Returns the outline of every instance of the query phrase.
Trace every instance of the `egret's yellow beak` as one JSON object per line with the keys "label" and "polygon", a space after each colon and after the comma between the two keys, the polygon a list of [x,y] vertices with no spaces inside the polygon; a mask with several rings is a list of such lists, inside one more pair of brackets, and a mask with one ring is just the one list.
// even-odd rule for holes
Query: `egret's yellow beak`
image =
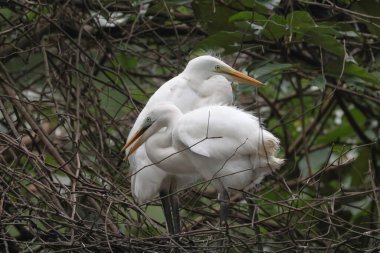
{"label": "egret's yellow beak", "polygon": [[238,82],[253,85],[259,87],[263,85],[263,83],[258,80],[257,80],[234,69],[229,67],[224,66],[220,66],[220,68],[218,72],[221,73],[225,74],[229,76]]}
{"label": "egret's yellow beak", "polygon": [[121,152],[122,152],[132,145],[134,142],[134,144],[131,148],[128,153],[123,159],[123,160],[127,160],[131,154],[132,155],[143,143],[142,139],[140,138],[144,133],[150,126],[150,125],[148,126],[144,126],[133,135],[130,139],[125,145],[122,149]]}

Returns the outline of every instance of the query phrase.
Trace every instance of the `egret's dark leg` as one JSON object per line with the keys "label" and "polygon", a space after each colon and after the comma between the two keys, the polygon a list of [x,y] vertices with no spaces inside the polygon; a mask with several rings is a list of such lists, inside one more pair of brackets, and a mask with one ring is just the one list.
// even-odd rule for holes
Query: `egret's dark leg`
{"label": "egret's dark leg", "polygon": [[173,221],[171,211],[170,205],[171,206],[170,202],[170,198],[167,191],[162,190],[161,192],[160,190],[160,196],[163,208],[165,218],[169,234],[173,235],[175,232],[174,233]]}
{"label": "egret's dark leg", "polygon": [[259,220],[258,212],[257,210],[257,206],[254,200],[250,198],[246,198],[248,205],[249,214],[252,220],[252,225],[256,235],[257,240],[256,241],[259,253],[260,252],[264,252],[263,249],[260,232],[259,226],[254,223]]}
{"label": "egret's dark leg", "polygon": [[171,192],[170,198],[171,204],[171,208],[172,212],[173,222],[174,234],[179,234],[181,231],[180,219],[179,210],[179,202],[178,197],[177,195],[172,193],[172,190]]}
{"label": "egret's dark leg", "polygon": [[[227,238],[228,236],[228,225],[227,220],[228,216],[229,200],[229,196],[228,192],[224,189],[220,195],[220,226],[221,228],[225,227],[225,234]],[[222,237],[218,242],[218,244],[217,245],[220,250],[220,252],[223,252],[224,237]]]}
{"label": "egret's dark leg", "polygon": [[226,226],[226,229],[228,225],[227,222],[228,213],[229,203],[229,195],[227,191],[225,189],[220,195],[220,226],[222,227]]}
{"label": "egret's dark leg", "polygon": [[[174,235],[178,233],[175,229],[173,225],[173,220],[171,210],[171,195],[166,191],[160,191],[160,195],[166,221],[169,232],[170,235]],[[179,249],[175,247],[174,252],[175,253],[179,253]],[[175,237],[173,241],[178,242],[178,238]]]}
{"label": "egret's dark leg", "polygon": [[174,234],[179,234],[181,231],[180,221],[179,208],[179,202],[178,198],[176,194],[176,189],[177,189],[176,185],[176,181],[174,177],[170,180],[169,194],[171,211],[172,216],[173,220],[173,224]]}

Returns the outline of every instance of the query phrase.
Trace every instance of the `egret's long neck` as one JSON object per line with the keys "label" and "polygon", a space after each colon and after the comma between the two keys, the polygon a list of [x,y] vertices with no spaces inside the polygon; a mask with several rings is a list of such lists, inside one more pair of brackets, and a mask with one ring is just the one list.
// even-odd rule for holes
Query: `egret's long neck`
{"label": "egret's long neck", "polygon": [[173,146],[173,139],[172,134],[174,127],[176,123],[182,115],[180,112],[172,112],[169,118],[160,126],[161,130],[152,135],[146,142],[146,151],[149,158],[155,163],[159,162],[177,152]]}
{"label": "egret's long neck", "polygon": [[206,80],[211,77],[210,73],[209,73],[205,71],[194,71],[191,69],[185,69],[181,74],[183,78],[187,80],[188,82],[189,87],[195,91],[196,92],[205,80]]}

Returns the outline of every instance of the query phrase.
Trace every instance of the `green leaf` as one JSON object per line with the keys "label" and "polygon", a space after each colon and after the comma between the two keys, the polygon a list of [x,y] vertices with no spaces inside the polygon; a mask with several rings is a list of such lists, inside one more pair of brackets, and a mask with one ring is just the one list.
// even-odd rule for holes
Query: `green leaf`
{"label": "green leaf", "polygon": [[310,83],[311,86],[315,86],[319,88],[322,91],[324,91],[325,87],[327,82],[324,75],[322,74],[319,75],[313,79]]}
{"label": "green leaf", "polygon": [[[310,171],[313,175],[315,173],[322,168],[322,167],[330,157],[331,150],[330,146],[326,148],[317,150],[309,153],[308,156],[308,161],[307,161],[306,157],[302,157],[300,160],[298,165],[301,173],[300,178],[305,178],[309,176],[310,176]],[[311,167],[310,169],[308,163],[309,160]]]}
{"label": "green leaf", "polygon": [[137,57],[129,56],[128,56],[124,54],[118,54],[115,61],[116,65],[118,65],[122,68],[128,70],[132,70],[136,68],[138,63],[138,61]]}
{"label": "green leaf", "polygon": [[291,27],[295,27],[295,28],[299,27],[311,26],[315,26],[315,23],[313,19],[308,12],[304,11],[295,11],[287,15],[286,19],[289,26]]}
{"label": "green leaf", "polygon": [[241,0],[240,2],[246,7],[251,8],[255,7],[256,3],[255,1],[249,0]]}
{"label": "green leaf", "polygon": [[345,54],[345,52],[342,44],[337,41],[335,37],[328,34],[321,33],[316,30],[317,31],[308,31],[306,40],[311,43],[315,44],[332,53],[343,58]]}
{"label": "green leaf", "polygon": [[288,32],[288,37],[293,41],[303,40],[304,37],[306,33],[314,27],[316,26],[314,21],[311,16],[307,12],[303,11],[295,11],[287,15],[286,20],[288,27],[289,27]]}
{"label": "green leaf", "polygon": [[145,210],[146,215],[147,215],[153,219],[164,224],[165,220],[162,208],[159,206],[148,205],[146,211]]}
{"label": "green leaf", "polygon": [[233,22],[236,24],[243,21],[249,21],[245,24],[250,24],[250,28],[253,30],[257,30],[253,33],[263,35],[269,39],[273,40],[277,40],[284,36],[288,28],[288,26],[284,17],[277,15],[273,15],[268,18],[260,14],[252,12],[247,11],[243,11],[233,15],[229,18],[229,22]]}
{"label": "green leaf", "polygon": [[[321,34],[335,36],[339,35],[338,31],[329,26],[316,24],[317,25],[315,25],[311,27],[305,27],[304,29],[313,34]],[[310,28],[308,31],[307,28]]]}
{"label": "green leaf", "polygon": [[[344,66],[344,72],[343,79],[350,82],[351,83],[356,83],[362,86],[365,85],[365,82],[369,82],[379,86],[380,82],[378,77],[374,74],[369,72],[364,68],[354,63],[350,62],[346,62]],[[325,67],[325,71],[331,76],[335,77],[339,77],[341,74],[343,67],[342,62],[338,61],[330,61]],[[362,81],[359,80],[361,79]]]}
{"label": "green leaf", "polygon": [[253,21],[255,16],[254,12],[248,11],[244,11],[237,13],[229,17],[228,21],[230,22],[243,21]]}
{"label": "green leaf", "polygon": [[226,53],[232,53],[240,49],[240,45],[243,41],[243,39],[248,39],[252,36],[244,36],[243,33],[239,32],[232,32],[222,31],[211,35],[204,40],[195,45],[194,50],[211,50],[209,49],[216,50],[221,49]]}
{"label": "green leaf", "polygon": [[191,8],[190,8],[187,6],[182,5],[176,8],[176,10],[180,13],[184,15],[192,15],[192,11]]}
{"label": "green leaf", "polygon": [[264,66],[255,70],[255,76],[256,78],[271,74],[272,75],[279,73],[280,73],[293,67],[293,65],[291,64],[283,64],[277,63],[273,64],[269,63],[271,64],[267,64]]}
{"label": "green leaf", "polygon": [[345,54],[344,49],[342,44],[335,39],[338,34],[338,32],[330,26],[324,25],[318,25],[313,19],[310,14],[304,11],[296,11],[289,14],[286,19],[290,29],[288,30],[293,34],[290,34],[293,41],[302,40],[304,39],[308,42],[317,45],[330,52],[334,54],[343,58]]}
{"label": "green leaf", "polygon": [[233,7],[233,3],[231,4],[224,5],[216,3],[214,5],[209,1],[203,0],[192,1],[192,5],[196,19],[200,22],[202,26],[207,32],[211,34],[216,33],[222,31],[235,31],[235,25],[229,22],[229,17],[235,14],[236,12]]}
{"label": "green leaf", "polygon": [[371,73],[370,73],[365,69],[364,68],[352,63],[347,63],[349,64],[346,64],[344,73],[351,76],[358,77],[364,80],[375,84],[379,84],[379,80],[376,76]]}
{"label": "green leaf", "polygon": [[13,237],[17,237],[21,235],[21,234],[17,228],[13,225],[7,225],[9,226],[5,226],[5,230],[8,232],[6,233],[10,235],[9,236]]}
{"label": "green leaf", "polygon": [[[100,91],[99,95],[101,107],[105,109],[104,110],[113,117],[117,116],[117,114],[121,112],[121,108],[122,109],[124,104],[128,99],[128,97],[124,94],[115,89],[112,88],[104,85],[105,84],[99,83],[97,81],[96,85]],[[103,73],[99,73],[97,77],[100,79],[106,81],[104,82],[109,82],[109,80]],[[109,73],[109,76],[114,77],[112,73]],[[115,83],[117,82],[117,78],[115,75]]]}
{"label": "green leaf", "polygon": [[288,29],[288,26],[284,17],[283,16],[273,15],[266,21],[262,34],[266,37],[273,40],[278,40],[284,36]]}
{"label": "green leaf", "polygon": [[6,19],[9,19],[13,16],[11,15],[15,15],[12,13],[14,12],[7,8],[1,8],[0,10],[0,14],[4,16]]}

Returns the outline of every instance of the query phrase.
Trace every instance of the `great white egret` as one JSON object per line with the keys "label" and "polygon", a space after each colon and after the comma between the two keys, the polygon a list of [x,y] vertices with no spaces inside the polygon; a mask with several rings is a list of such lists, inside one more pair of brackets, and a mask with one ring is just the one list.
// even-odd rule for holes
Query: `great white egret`
{"label": "great white egret", "polygon": [[[228,105],[233,103],[233,95],[230,80],[253,85],[258,87],[263,84],[259,81],[235,70],[222,61],[212,56],[205,55],[195,58],[189,62],[183,72],[162,85],[152,96],[144,108],[139,115],[128,137],[128,141],[136,133],[137,129],[146,117],[148,111],[157,106],[157,104],[165,101],[170,102],[177,106],[179,110],[185,113],[204,106],[209,105],[216,104],[220,105],[224,104]],[[131,173],[131,190],[134,197],[139,204],[152,200],[156,195],[160,194],[168,227],[170,233],[179,233],[179,227],[177,203],[174,194],[171,201],[163,197],[174,191],[178,188],[183,187],[193,182],[198,179],[198,174],[188,175],[172,175],[160,169],[151,162],[146,153],[145,146],[143,145],[129,157]],[[169,204],[175,205],[171,207],[175,221],[174,228],[171,224],[171,217]],[[123,149],[127,149],[125,145]]]}
{"label": "great white egret", "polygon": [[284,160],[276,157],[279,146],[279,140],[271,133],[263,128],[257,118],[250,114],[231,106],[206,106],[184,114],[174,105],[170,103],[162,103],[149,111],[136,132],[129,140],[126,146],[131,146],[128,155],[130,155],[144,143],[148,158],[162,169],[173,175],[186,175],[198,173],[203,179],[211,181],[220,194],[221,206],[220,217],[222,222],[226,222],[229,197],[228,191],[236,190],[246,190],[260,183],[264,177],[280,167]]}

